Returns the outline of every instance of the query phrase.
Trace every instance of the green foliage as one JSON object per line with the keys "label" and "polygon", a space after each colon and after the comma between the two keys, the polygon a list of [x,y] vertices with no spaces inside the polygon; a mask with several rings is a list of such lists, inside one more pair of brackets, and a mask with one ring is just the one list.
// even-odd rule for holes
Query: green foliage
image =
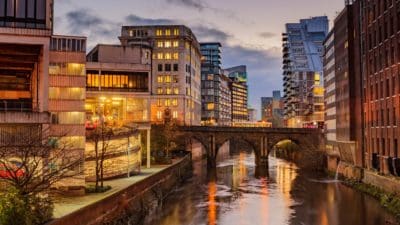
{"label": "green foliage", "polygon": [[379,188],[375,186],[362,183],[352,180],[345,180],[344,183],[345,184],[356,189],[373,197],[379,201],[381,205],[388,209],[388,211],[394,214],[399,221],[400,221],[400,197],[398,194],[394,193],[388,193]]}
{"label": "green foliage", "polygon": [[90,185],[85,187],[85,192],[88,193],[103,193],[111,189],[112,189],[112,187],[107,185],[108,186],[102,186],[104,187],[99,186],[96,191],[96,186],[94,185]]}
{"label": "green foliage", "polygon": [[5,225],[38,225],[43,224],[49,221],[52,217],[54,207],[52,201],[48,198],[37,195],[30,195],[24,196],[14,189],[10,188],[6,193],[0,193],[0,224]]}

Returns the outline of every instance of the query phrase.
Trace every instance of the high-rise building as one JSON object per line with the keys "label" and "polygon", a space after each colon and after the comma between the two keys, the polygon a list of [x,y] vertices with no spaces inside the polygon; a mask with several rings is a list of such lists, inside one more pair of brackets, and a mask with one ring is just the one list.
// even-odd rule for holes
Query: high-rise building
{"label": "high-rise building", "polygon": [[399,13],[400,2],[396,1],[384,1],[373,0],[369,1],[357,1],[363,3],[362,29],[363,33],[361,35],[363,42],[362,49],[364,70],[362,74],[364,96],[363,101],[364,110],[363,115],[364,119],[363,123],[365,128],[365,141],[363,145],[365,148],[365,157],[366,168],[375,169],[385,174],[395,174],[393,168],[393,163],[400,165],[398,158],[400,155],[399,143],[400,135],[400,103],[399,99],[400,91],[400,78],[399,74],[400,50],[400,20]]}
{"label": "high-rise building", "polygon": [[246,66],[242,65],[241,66],[231,67],[233,68],[224,69],[224,72],[230,80],[230,88],[232,96],[232,123],[239,122],[246,122],[249,120],[248,115],[248,97],[247,74],[247,70]]}
{"label": "high-rise building", "polygon": [[286,24],[286,31],[283,35],[283,68],[285,117],[289,127],[318,127],[323,126],[324,109],[322,76],[323,68],[322,64],[323,46],[323,42],[328,32],[328,20],[326,16],[316,17],[308,19],[303,19],[298,23],[290,23]]}
{"label": "high-rise building", "polygon": [[261,97],[261,117],[262,121],[266,121],[264,122],[270,121],[268,122],[272,121],[273,115],[273,98],[271,97]]}
{"label": "high-rise building", "polygon": [[229,80],[223,73],[221,66],[221,43],[201,43],[200,45],[202,54],[201,77],[202,111],[202,124],[223,126],[230,125],[231,121],[231,92],[229,88]]}
{"label": "high-rise building", "polygon": [[[327,141],[326,146],[327,150],[333,152],[335,147],[337,150],[336,139],[336,97],[335,66],[335,48],[334,37],[335,39],[334,31],[331,31],[328,35],[324,43],[324,86],[325,92],[324,96],[325,106],[325,133]],[[336,28],[334,26],[333,30]]]}
{"label": "high-rise building", "polygon": [[199,125],[201,120],[201,59],[200,46],[191,30],[184,26],[178,25],[158,26],[123,26],[120,38],[122,46],[139,46],[143,48],[150,48],[152,60],[151,64],[152,68],[150,77],[152,85],[150,91],[152,95],[151,106],[151,116],[150,118],[153,123],[163,123],[165,112],[169,111],[173,119],[181,124],[190,125]]}

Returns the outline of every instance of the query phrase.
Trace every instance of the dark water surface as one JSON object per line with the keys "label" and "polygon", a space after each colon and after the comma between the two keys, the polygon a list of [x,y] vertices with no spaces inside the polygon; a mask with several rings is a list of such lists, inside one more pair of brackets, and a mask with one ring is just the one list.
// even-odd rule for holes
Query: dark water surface
{"label": "dark water surface", "polygon": [[393,216],[386,212],[377,201],[366,195],[349,188],[339,183],[319,175],[300,172],[296,166],[289,162],[271,157],[268,170],[256,168],[254,161],[254,155],[241,153],[219,163],[216,171],[207,171],[205,163],[201,162],[194,164],[194,177],[168,198],[163,207],[157,212],[150,216],[146,224],[153,225],[271,225],[377,225],[396,224]]}

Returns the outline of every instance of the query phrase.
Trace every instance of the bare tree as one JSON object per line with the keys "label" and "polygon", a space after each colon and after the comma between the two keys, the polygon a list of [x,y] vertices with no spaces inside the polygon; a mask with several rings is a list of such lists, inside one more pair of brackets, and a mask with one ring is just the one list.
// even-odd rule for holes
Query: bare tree
{"label": "bare tree", "polygon": [[80,174],[76,170],[83,162],[83,153],[72,150],[71,145],[61,137],[51,137],[49,134],[49,129],[43,129],[38,129],[19,132],[15,130],[13,132],[3,133],[0,142],[0,180],[16,188],[21,195],[25,196],[31,194],[36,194],[49,189],[54,184],[64,179],[74,177]]}
{"label": "bare tree", "polygon": [[111,148],[110,143],[110,141],[114,134],[113,133],[113,129],[103,124],[93,130],[88,132],[87,139],[93,142],[94,146],[95,173],[95,188],[96,192],[99,191],[99,187],[103,188],[104,186],[103,182],[104,180],[104,162],[108,153]]}

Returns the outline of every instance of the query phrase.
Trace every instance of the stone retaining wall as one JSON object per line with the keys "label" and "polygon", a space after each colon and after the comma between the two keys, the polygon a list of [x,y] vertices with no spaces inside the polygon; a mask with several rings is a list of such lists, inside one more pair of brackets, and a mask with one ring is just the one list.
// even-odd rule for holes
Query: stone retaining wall
{"label": "stone retaining wall", "polygon": [[192,171],[191,156],[187,155],[176,164],[128,187],[98,202],[92,204],[61,218],[52,221],[47,225],[94,225],[107,224],[114,225],[137,224],[145,219],[147,215],[156,210],[158,206],[162,204],[163,200],[180,184],[187,178],[191,176]]}

